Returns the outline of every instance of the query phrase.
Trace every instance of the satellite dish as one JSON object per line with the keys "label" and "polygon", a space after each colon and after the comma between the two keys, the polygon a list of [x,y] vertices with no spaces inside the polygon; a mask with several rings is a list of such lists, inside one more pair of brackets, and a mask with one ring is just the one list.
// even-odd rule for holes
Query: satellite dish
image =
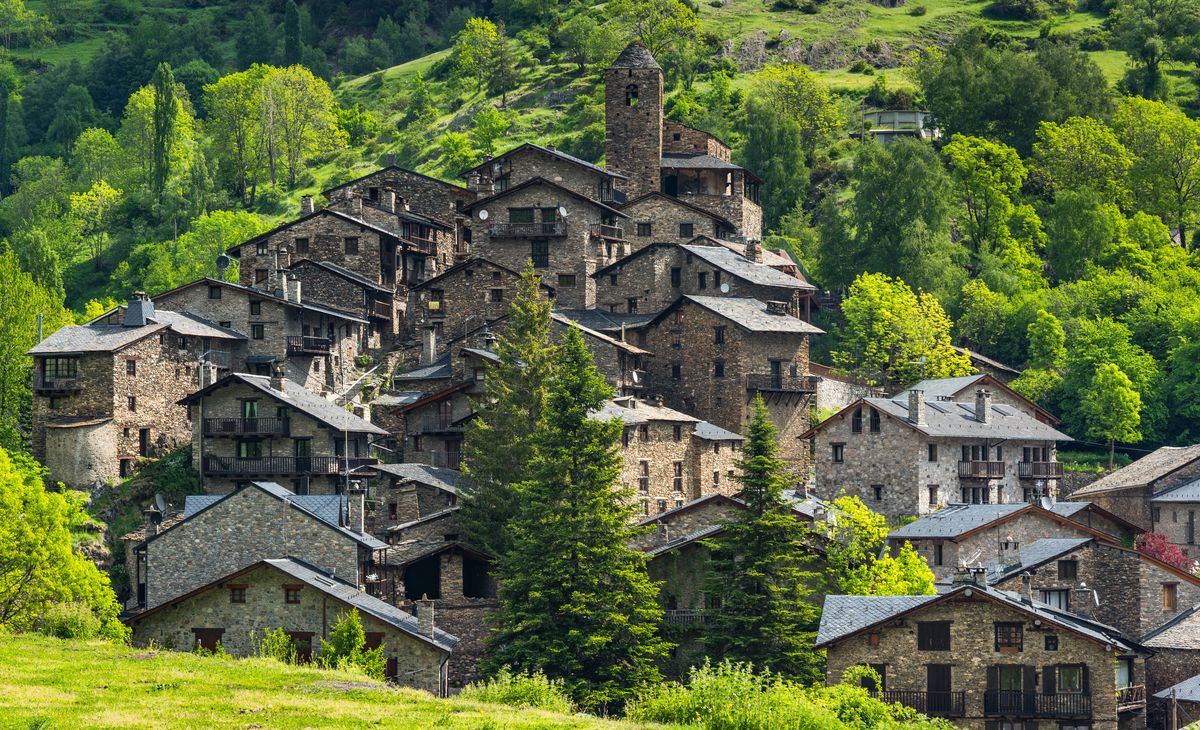
{"label": "satellite dish", "polygon": [[727,294],[730,290],[730,287],[728,283],[723,282],[720,286],[720,291]]}
{"label": "satellite dish", "polygon": [[479,209],[478,216],[481,221],[486,221],[489,216],[489,212],[485,209]]}
{"label": "satellite dish", "polygon": [[634,370],[631,374],[634,384],[640,383],[641,378],[638,371]]}
{"label": "satellite dish", "polygon": [[559,205],[557,209],[558,215],[562,218],[567,218],[567,209],[563,206]]}
{"label": "satellite dish", "polygon": [[161,512],[165,511],[167,505],[165,500],[161,494],[156,493],[154,499],[156,508]]}
{"label": "satellite dish", "polygon": [[220,254],[216,260],[216,264],[218,271],[223,273],[231,264],[231,260],[229,256],[225,254]]}

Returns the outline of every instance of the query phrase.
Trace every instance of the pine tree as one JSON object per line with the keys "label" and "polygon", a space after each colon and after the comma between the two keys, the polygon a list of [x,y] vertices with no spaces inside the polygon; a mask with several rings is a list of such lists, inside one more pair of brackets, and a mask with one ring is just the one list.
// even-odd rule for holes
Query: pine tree
{"label": "pine tree", "polygon": [[170,65],[164,62],[158,65],[152,80],[154,98],[153,121],[153,145],[151,159],[151,188],[156,195],[161,195],[171,172],[170,168],[171,162],[170,155],[174,142],[178,101],[175,95],[175,82]]}
{"label": "pine tree", "polygon": [[499,361],[489,368],[484,382],[485,396],[477,405],[477,417],[467,425],[464,448],[464,472],[472,486],[463,492],[459,519],[467,537],[478,549],[497,557],[507,553],[509,546],[506,528],[517,508],[516,484],[526,478],[532,455],[531,439],[541,414],[551,364],[550,325],[551,304],[541,291],[540,278],[530,264],[522,274],[513,303],[510,307],[505,332],[498,337],[495,348]]}
{"label": "pine tree", "polygon": [[300,21],[300,13],[295,0],[289,0],[285,6],[284,23],[284,36],[283,65],[289,66],[301,63],[302,51]]}
{"label": "pine tree", "polygon": [[533,440],[535,454],[528,481],[521,485],[521,506],[510,527],[512,549],[497,560],[501,608],[497,633],[489,640],[487,665],[492,671],[507,665],[516,671],[542,671],[552,679],[562,679],[574,700],[586,709],[614,711],[640,689],[661,678],[655,664],[669,647],[658,634],[663,614],[656,600],[658,589],[646,573],[644,556],[628,547],[632,510],[624,494],[615,489],[622,458],[616,447],[623,425],[615,420],[596,420],[592,416],[613,393],[593,363],[579,330],[572,326],[557,349],[542,416]]}
{"label": "pine tree", "polygon": [[796,518],[783,495],[786,479],[784,462],[778,457],[777,431],[760,395],[754,401],[742,457],[738,463],[741,498],[747,505],[724,524],[723,534],[708,544],[712,552],[707,590],[709,595],[719,599],[719,608],[706,624],[705,643],[709,655],[750,662],[759,667],[809,682],[821,679],[820,661],[811,650],[820,609],[810,601],[810,585],[820,579],[813,568],[808,528]]}

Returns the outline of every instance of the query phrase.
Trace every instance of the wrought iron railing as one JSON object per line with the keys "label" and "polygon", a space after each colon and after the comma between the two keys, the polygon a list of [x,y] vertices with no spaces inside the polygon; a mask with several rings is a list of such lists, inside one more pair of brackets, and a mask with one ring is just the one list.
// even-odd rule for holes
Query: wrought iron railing
{"label": "wrought iron railing", "polygon": [[965,691],[888,690],[881,692],[873,692],[872,695],[886,702],[898,703],[917,710],[925,715],[945,717],[960,717],[965,715]]}
{"label": "wrought iron railing", "polygon": [[708,622],[710,614],[707,610],[701,609],[671,609],[664,611],[665,621],[670,624],[679,625],[702,625]]}
{"label": "wrought iron railing", "polygon": [[747,390],[805,393],[816,393],[816,380],[808,376],[792,376],[788,374],[750,374],[746,375]]}
{"label": "wrought iron railing", "polygon": [[489,235],[493,237],[560,237],[566,235],[566,221],[556,221],[555,222],[527,223],[493,223],[488,226]]}
{"label": "wrought iron railing", "polygon": [[214,417],[203,419],[203,433],[207,436],[287,436],[290,431],[290,419],[275,417],[234,417],[230,418]]}
{"label": "wrought iron railing", "polygon": [[332,350],[333,343],[331,339],[326,337],[306,336],[288,336],[286,339],[287,350],[289,355],[301,354],[329,354]]}
{"label": "wrought iron railing", "polygon": [[353,457],[348,460],[338,456],[317,456],[303,457],[271,456],[254,458],[207,455],[204,459],[204,471],[210,475],[324,474],[330,475],[344,473],[346,469],[352,470],[365,466],[373,466],[379,462],[374,458]]}

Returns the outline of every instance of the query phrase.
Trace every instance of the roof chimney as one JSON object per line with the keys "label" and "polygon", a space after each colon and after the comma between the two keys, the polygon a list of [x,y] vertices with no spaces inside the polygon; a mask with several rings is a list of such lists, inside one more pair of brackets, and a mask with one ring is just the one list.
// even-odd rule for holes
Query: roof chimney
{"label": "roof chimney", "polygon": [[159,532],[163,514],[156,506],[152,504],[143,511],[146,520],[145,533],[146,537],[157,535]]}
{"label": "roof chimney", "polygon": [[391,190],[386,190],[382,192],[382,203],[385,210],[389,212],[396,213],[396,203],[397,197],[395,191]]}
{"label": "roof chimney", "polygon": [[347,527],[359,534],[365,534],[365,499],[366,491],[356,484],[348,492]]}
{"label": "roof chimney", "polygon": [[744,252],[744,257],[749,260],[755,263],[762,263],[762,251],[760,243],[756,240],[748,240],[745,245]]}
{"label": "roof chimney", "polygon": [[991,419],[991,395],[990,391],[981,389],[977,391],[975,398],[975,417],[978,422],[986,424],[990,423]]}
{"label": "roof chimney", "polygon": [[1001,544],[998,559],[1001,571],[1007,571],[1016,566],[1022,563],[1019,542],[1014,539],[1012,535],[1008,535]]}
{"label": "roof chimney", "polygon": [[1033,601],[1032,594],[1032,577],[1030,572],[1026,571],[1021,573],[1022,584],[1021,599],[1026,604],[1032,605]]}
{"label": "roof chimney", "polygon": [[914,390],[909,390],[908,397],[908,415],[911,422],[917,425],[926,425],[926,407],[923,390]]}
{"label": "roof chimney", "polygon": [[149,324],[148,320],[154,317],[155,311],[154,304],[145,292],[135,292],[128,301],[123,326],[128,327],[140,327]]}
{"label": "roof chimney", "polygon": [[427,594],[423,594],[421,599],[414,601],[414,606],[418,623],[418,632],[427,637],[433,638],[435,633],[434,620],[434,601],[427,598]]}
{"label": "roof chimney", "polygon": [[1093,610],[1099,605],[1099,599],[1094,589],[1088,588],[1085,582],[1081,582],[1073,591],[1075,595],[1072,597],[1070,602],[1071,612],[1081,617],[1088,619],[1092,618]]}
{"label": "roof chimney", "polygon": [[766,301],[767,313],[773,315],[788,315],[788,306],[787,302],[771,300],[773,301]]}
{"label": "roof chimney", "polygon": [[422,346],[419,365],[428,365],[432,364],[436,356],[437,346],[437,335],[435,326],[425,326],[422,332]]}
{"label": "roof chimney", "polygon": [[314,206],[313,195],[305,195],[301,196],[300,207],[300,214],[304,216],[312,214],[314,211]]}
{"label": "roof chimney", "polygon": [[286,392],[286,378],[284,368],[282,364],[277,364],[273,367],[272,376],[270,382],[270,386],[274,389],[280,392]]}
{"label": "roof chimney", "polygon": [[288,288],[288,299],[298,304],[301,302],[301,288],[302,284],[299,279],[291,279],[286,281]]}
{"label": "roof chimney", "polygon": [[353,195],[350,200],[350,214],[354,217],[362,219],[363,215],[363,200],[361,195]]}

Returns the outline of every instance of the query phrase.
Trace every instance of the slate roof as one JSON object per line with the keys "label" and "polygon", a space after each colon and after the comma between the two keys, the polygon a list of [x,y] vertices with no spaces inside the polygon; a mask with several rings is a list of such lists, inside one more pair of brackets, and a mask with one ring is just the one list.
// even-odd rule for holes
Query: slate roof
{"label": "slate roof", "polygon": [[1150,648],[1169,649],[1185,649],[1200,650],[1200,616],[1197,615],[1200,610],[1200,606],[1194,606],[1140,638],[1139,643]]}
{"label": "slate roof", "polygon": [[784,314],[779,315],[768,313],[766,303],[752,298],[720,297],[685,295],[680,299],[689,301],[707,309],[749,331],[763,333],[822,334],[823,330],[799,318]]}
{"label": "slate roof", "polygon": [[463,176],[470,172],[490,166],[498,160],[524,149],[533,149],[543,153],[580,166],[605,176],[623,179],[629,179],[624,175],[605,168],[561,151],[533,143],[525,143],[504,152],[491,159],[464,172]]}
{"label": "slate roof", "polygon": [[344,320],[367,324],[367,320],[357,315],[325,306],[304,301],[298,302],[275,296],[272,292],[265,290],[230,282],[223,281],[206,277],[192,281],[170,290],[155,295],[152,300],[157,300],[191,287],[200,285],[213,286],[221,286],[236,291],[243,292],[256,298],[335,317]]}
{"label": "slate roof", "polygon": [[[761,247],[763,264],[776,268],[798,269],[796,262],[783,252]],[[708,245],[725,247],[737,253],[744,255],[746,245],[745,243],[716,238],[702,233],[688,242],[692,245]]]}
{"label": "slate roof", "polygon": [[705,169],[744,170],[741,166],[711,155],[703,154],[671,153],[664,153],[660,163],[661,167],[671,169]]}
{"label": "slate roof", "polygon": [[333,402],[313,393],[297,383],[284,379],[284,391],[277,390],[271,385],[272,378],[268,376],[233,373],[184,399],[179,402],[185,404],[194,402],[218,388],[237,382],[243,383],[250,386],[338,431],[344,431],[382,435],[388,435],[387,431],[354,414]]}
{"label": "slate roof", "polygon": [[421,391],[403,391],[393,394],[383,394],[376,397],[371,403],[372,405],[383,406],[409,406],[423,398],[425,394]]}
{"label": "slate roof", "polygon": [[745,440],[742,435],[729,431],[706,421],[700,421],[694,428],[693,435],[698,438],[706,440],[717,441],[733,440],[740,441]]}
{"label": "slate roof", "polygon": [[813,286],[804,280],[784,273],[767,265],[751,261],[744,256],[724,247],[683,244],[682,249],[737,277],[757,285],[810,290],[816,290]]}
{"label": "slate roof", "polygon": [[665,543],[646,550],[644,553],[652,558],[688,545],[700,540],[716,536],[725,530],[724,526],[720,524],[716,524],[677,538],[672,539]]}
{"label": "slate roof", "polygon": [[1047,538],[1020,545],[1019,550],[1020,563],[1003,568],[996,556],[984,562],[984,566],[987,570],[987,581],[991,584],[996,584],[1019,574],[1026,570],[1032,569],[1073,551],[1091,542],[1095,538],[1085,537],[1083,538]]}
{"label": "slate roof", "polygon": [[716,501],[728,502],[739,508],[745,506],[742,502],[733,497],[719,493],[709,493],[663,512],[642,517],[636,524],[639,526],[643,526],[659,522],[672,517],[681,512],[687,511],[704,503]]}
{"label": "slate roof", "polygon": [[1187,483],[1152,497],[1150,501],[1156,503],[1196,503],[1200,502],[1200,479]]}
{"label": "slate roof", "polygon": [[974,403],[964,403],[956,401],[933,401],[926,399],[926,415],[924,424],[916,424],[909,419],[907,396],[903,399],[864,398],[863,402],[929,436],[938,437],[1054,441],[1072,441],[1071,437],[1011,406],[993,403],[990,408],[991,413],[990,422],[985,424],[976,419]]}
{"label": "slate roof", "polygon": [[358,273],[332,262],[326,261],[318,261],[306,258],[301,258],[292,263],[289,268],[293,269],[302,264],[309,264],[326,270],[336,275],[370,290],[385,293],[394,293],[392,290]]}
{"label": "slate roof", "polygon": [[[375,232],[393,239],[398,238],[396,233],[341,211],[326,207],[316,209],[311,213],[290,221],[285,222],[271,229],[229,247],[225,252],[235,258],[240,258],[241,248],[258,241],[267,239],[280,232],[319,216],[333,216]],[[446,228],[446,224],[440,223],[435,224],[441,228]]]}
{"label": "slate roof", "polygon": [[71,325],[60,328],[29,351],[28,355],[57,355],[110,352],[115,352],[135,343],[142,339],[167,328],[167,324],[151,324],[138,327],[126,327],[119,325]]}
{"label": "slate roof", "polygon": [[387,528],[386,531],[392,533],[398,533],[415,526],[425,523],[444,518],[457,512],[459,508],[458,506],[453,506],[424,516],[406,523],[392,526]]}
{"label": "slate roof", "polygon": [[[1010,517],[1021,511],[1028,510],[1035,513],[1041,511],[1041,507],[1024,503],[1008,503],[1004,504],[952,504],[895,530],[888,534],[890,539],[925,539],[932,538],[953,539],[997,521]],[[1053,504],[1048,511],[1058,516],[1068,518],[1079,511],[1078,505],[1083,504],[1085,508],[1088,503],[1074,503],[1067,502]],[[1080,524],[1080,530],[1090,529]]]}
{"label": "slate roof", "polygon": [[191,313],[158,310],[150,317],[151,321],[169,325],[175,332],[187,336],[244,340],[248,339],[246,335],[230,328],[223,327],[206,319]]}
{"label": "slate roof", "polygon": [[632,41],[615,59],[610,68],[642,68],[661,69],[651,52],[640,41]]}
{"label": "slate roof", "polygon": [[436,183],[457,193],[462,193],[466,197],[472,195],[466,188],[411,170],[395,165],[389,165],[323,191],[326,198],[329,194],[348,186],[363,182],[373,177],[389,171],[396,171],[422,178],[430,182]]}
{"label": "slate roof", "polygon": [[462,211],[472,210],[508,196],[526,188],[541,185],[555,190],[564,195],[584,202],[622,218],[630,218],[627,214],[605,203],[593,199],[578,192],[541,177],[532,177],[518,184],[505,189],[485,198],[478,199],[463,206]]}
{"label": "slate roof", "polygon": [[651,352],[643,349],[593,328],[564,314],[557,312],[551,312],[551,319],[563,325],[575,325],[583,335],[599,340],[609,345],[633,354],[653,356]]}
{"label": "slate roof", "polygon": [[657,198],[669,203],[697,213],[717,222],[721,223],[730,228],[736,228],[730,220],[719,214],[691,203],[678,197],[669,195],[660,191],[653,191],[628,201],[622,205],[622,210],[628,210],[651,198]]}
{"label": "slate roof", "polygon": [[407,480],[436,487],[452,494],[457,494],[460,487],[467,481],[460,471],[422,464],[410,463],[379,464],[374,467],[377,471]]}
{"label": "slate roof", "polygon": [[1072,497],[1145,486],[1200,458],[1200,443],[1183,447],[1162,447],[1118,470],[1074,492]]}
{"label": "slate roof", "polygon": [[628,426],[653,422],[699,423],[699,418],[662,406],[658,406],[643,400],[637,400],[630,397],[623,397],[607,401],[592,416],[601,420],[618,419]]}
{"label": "slate roof", "polygon": [[1200,675],[1196,675],[1154,694],[1153,697],[1157,699],[1170,700],[1173,696],[1175,700],[1185,702],[1200,703]]}
{"label": "slate roof", "polygon": [[403,381],[450,378],[453,374],[449,351],[430,364],[418,367],[393,376],[393,381]]}
{"label": "slate roof", "polygon": [[986,378],[985,374],[980,373],[973,375],[923,380],[899,393],[894,397],[898,399],[902,397],[906,399],[909,392],[915,390],[922,390],[928,400],[953,400],[954,397],[965,389]]}
{"label": "slate roof", "polygon": [[555,309],[554,314],[567,318],[582,326],[596,331],[619,330],[623,323],[628,328],[635,328],[650,322],[657,316],[658,312],[638,313],[629,314],[616,312],[608,312],[597,309]]}

